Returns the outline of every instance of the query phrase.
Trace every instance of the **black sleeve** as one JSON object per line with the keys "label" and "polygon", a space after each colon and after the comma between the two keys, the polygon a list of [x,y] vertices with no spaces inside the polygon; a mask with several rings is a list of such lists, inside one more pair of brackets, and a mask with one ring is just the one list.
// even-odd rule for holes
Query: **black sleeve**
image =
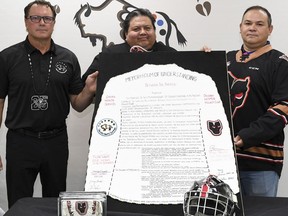
{"label": "black sleeve", "polygon": [[[102,52],[105,53],[116,53],[125,52],[129,52],[130,47],[127,43],[123,43],[121,44],[113,45],[109,47],[103,49]],[[99,54],[97,54],[93,60],[91,64],[84,74],[83,73],[82,80],[84,84],[86,80],[89,75],[99,70]]]}
{"label": "black sleeve", "polygon": [[[284,127],[287,125],[288,116],[283,112],[279,109],[273,108],[269,108],[266,113],[255,121],[250,123],[249,127],[244,129],[240,130],[238,134],[242,139],[244,143],[244,148],[248,148],[257,145],[259,145],[263,142],[268,142],[272,141],[274,142],[278,142],[277,137],[282,136]],[[276,53],[273,58],[276,58],[271,62],[275,62],[275,71],[273,75],[273,83],[274,83],[271,97],[272,101],[272,106],[279,104],[288,105],[287,101],[288,95],[288,84],[287,86],[288,78],[288,72],[287,74],[288,66],[288,62],[287,57],[283,54],[278,52],[274,52]]]}
{"label": "black sleeve", "polygon": [[154,45],[153,50],[156,51],[162,51],[169,52],[173,52],[178,51],[172,47],[164,45],[163,42],[159,41],[160,42],[156,42]]}
{"label": "black sleeve", "polygon": [[2,57],[2,52],[0,55],[0,98],[5,98],[8,93],[8,79],[7,72],[6,63]]}
{"label": "black sleeve", "polygon": [[88,76],[96,71],[98,71],[99,65],[99,53],[93,60],[91,64],[84,74],[82,76],[82,80],[84,84]]}
{"label": "black sleeve", "polygon": [[285,126],[286,126],[288,117],[285,113],[278,109],[273,109],[271,108],[262,116],[256,121],[255,121],[251,123],[249,128],[245,128],[239,131],[238,135],[240,136],[243,141],[244,145],[243,148],[246,149],[253,146],[259,145],[263,142],[267,141],[271,139],[280,133],[282,133]]}

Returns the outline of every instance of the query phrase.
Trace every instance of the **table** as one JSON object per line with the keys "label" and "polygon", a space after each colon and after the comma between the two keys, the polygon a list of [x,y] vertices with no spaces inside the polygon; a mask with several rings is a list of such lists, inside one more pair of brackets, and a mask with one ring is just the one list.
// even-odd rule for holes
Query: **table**
{"label": "table", "polygon": [[[282,197],[273,198],[267,197],[246,197],[243,199],[245,214],[245,216],[288,216],[288,198]],[[18,200],[15,204],[4,216],[57,216],[57,198],[23,198]],[[108,212],[107,216],[159,216],[159,213],[151,214],[137,213],[113,211],[109,211],[109,206],[108,207]],[[182,205],[175,205],[174,208],[182,208]],[[135,212],[135,209],[131,208],[128,208],[129,211]],[[175,216],[174,214],[169,216]],[[109,204],[109,199],[107,203]]]}
{"label": "table", "polygon": [[[57,216],[57,198],[23,198],[19,200],[3,215],[6,216]],[[112,211],[108,211],[107,216],[162,216],[160,215],[151,214],[137,213],[132,213],[122,212]]]}

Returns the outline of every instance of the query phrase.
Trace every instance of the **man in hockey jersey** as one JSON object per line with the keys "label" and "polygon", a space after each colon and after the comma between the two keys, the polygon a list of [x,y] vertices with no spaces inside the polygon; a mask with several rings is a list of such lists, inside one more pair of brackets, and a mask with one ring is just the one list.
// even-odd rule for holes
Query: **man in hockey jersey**
{"label": "man in hockey jersey", "polygon": [[283,130],[287,123],[288,117],[288,64],[287,57],[280,51],[273,49],[268,39],[273,29],[271,15],[268,10],[260,6],[252,6],[244,12],[240,26],[240,32],[243,42],[243,44],[240,50],[228,52],[227,56],[231,93],[231,99],[235,137],[234,140],[236,148],[240,177],[241,186],[243,195],[256,196],[277,196],[278,183],[281,173],[283,165],[283,154],[284,134]]}

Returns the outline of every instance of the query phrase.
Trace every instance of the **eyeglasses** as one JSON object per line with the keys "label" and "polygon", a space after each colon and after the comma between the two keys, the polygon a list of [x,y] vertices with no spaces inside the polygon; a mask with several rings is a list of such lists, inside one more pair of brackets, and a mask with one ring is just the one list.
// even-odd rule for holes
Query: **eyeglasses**
{"label": "eyeglasses", "polygon": [[30,21],[34,23],[38,23],[42,20],[40,19],[43,19],[44,23],[49,24],[51,24],[55,19],[54,17],[48,16],[41,16],[33,15],[35,16],[30,16],[26,19],[28,19],[32,20]]}

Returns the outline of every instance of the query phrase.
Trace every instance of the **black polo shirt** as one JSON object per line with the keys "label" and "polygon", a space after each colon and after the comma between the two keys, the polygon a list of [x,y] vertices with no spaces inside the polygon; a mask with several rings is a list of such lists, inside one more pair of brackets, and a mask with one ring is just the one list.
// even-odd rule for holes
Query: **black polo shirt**
{"label": "black polo shirt", "polygon": [[27,37],[26,40],[3,50],[0,54],[0,98],[4,99],[8,95],[8,104],[5,125],[10,129],[25,129],[35,131],[44,131],[63,127],[67,124],[65,122],[70,110],[70,105],[69,94],[77,95],[83,90],[83,84],[81,80],[81,75],[80,66],[77,57],[69,50],[56,44],[52,41],[50,50],[43,55],[29,43]]}

